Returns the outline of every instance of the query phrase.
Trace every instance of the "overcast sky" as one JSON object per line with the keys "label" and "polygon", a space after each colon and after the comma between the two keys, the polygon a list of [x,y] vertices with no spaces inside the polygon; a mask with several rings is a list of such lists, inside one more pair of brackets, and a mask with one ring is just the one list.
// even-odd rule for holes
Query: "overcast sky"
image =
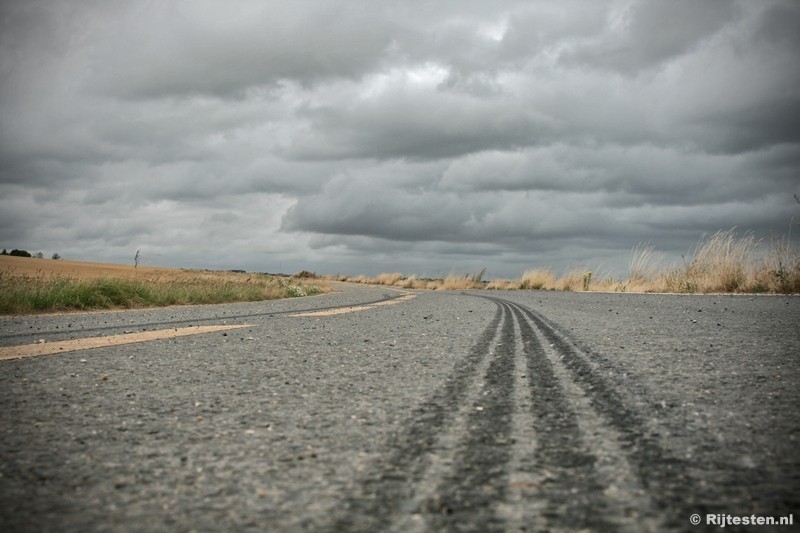
{"label": "overcast sky", "polygon": [[146,265],[371,275],[388,270],[431,275],[487,270],[490,277],[517,277],[526,269],[549,266],[561,272],[573,266],[624,271],[633,245],[648,241],[674,259],[691,251],[701,235],[735,227],[766,239],[773,235],[800,234],[800,207],[792,196],[800,193],[800,2],[759,0],[327,1],[16,1],[0,2],[0,246],[74,259],[131,263],[138,248]]}

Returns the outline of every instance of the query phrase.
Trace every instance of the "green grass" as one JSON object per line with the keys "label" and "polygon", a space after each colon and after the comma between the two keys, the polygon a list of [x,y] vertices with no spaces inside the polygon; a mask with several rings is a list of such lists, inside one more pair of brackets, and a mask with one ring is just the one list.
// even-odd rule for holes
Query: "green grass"
{"label": "green grass", "polygon": [[15,276],[0,271],[0,314],[19,314],[62,311],[154,307],[175,305],[224,303],[254,301],[313,295],[327,292],[325,285],[318,285],[292,278],[282,278],[260,274],[234,275],[226,273],[218,276],[205,274],[160,278],[128,279],[122,278],[102,278],[90,280],[82,280],[65,277],[49,277]]}

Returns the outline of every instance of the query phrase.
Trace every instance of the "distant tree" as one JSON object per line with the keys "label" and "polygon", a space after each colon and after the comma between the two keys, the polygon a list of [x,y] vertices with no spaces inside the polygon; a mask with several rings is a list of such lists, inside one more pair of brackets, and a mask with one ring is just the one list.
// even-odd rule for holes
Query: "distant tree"
{"label": "distant tree", "polygon": [[42,259],[44,258],[44,256],[43,252],[37,252],[37,253],[33,255],[37,258]]}
{"label": "distant tree", "polygon": [[13,256],[24,257],[32,257],[30,253],[24,250],[13,249],[10,253],[9,255]]}
{"label": "distant tree", "polygon": [[62,258],[61,257],[58,253],[54,253],[52,256],[53,261],[54,260],[58,260]]}
{"label": "distant tree", "polygon": [[4,248],[2,251],[2,253],[0,255],[8,255],[8,253],[6,249]]}

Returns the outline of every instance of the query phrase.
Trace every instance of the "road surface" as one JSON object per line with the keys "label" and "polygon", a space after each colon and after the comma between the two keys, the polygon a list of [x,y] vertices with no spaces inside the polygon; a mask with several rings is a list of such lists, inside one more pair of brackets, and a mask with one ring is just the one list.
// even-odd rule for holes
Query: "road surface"
{"label": "road surface", "polygon": [[[790,517],[800,523],[800,297],[696,296],[536,292],[421,292],[343,284],[331,295],[257,303],[11,318],[0,319],[0,351],[7,354],[23,345],[46,346],[56,353],[0,361],[0,531],[574,531],[579,529],[633,531],[719,531],[719,520],[749,519]],[[109,345],[83,350],[76,341],[100,338]],[[138,334],[150,335],[144,341],[115,344]],[[767,531],[771,528],[743,526],[739,530]]]}

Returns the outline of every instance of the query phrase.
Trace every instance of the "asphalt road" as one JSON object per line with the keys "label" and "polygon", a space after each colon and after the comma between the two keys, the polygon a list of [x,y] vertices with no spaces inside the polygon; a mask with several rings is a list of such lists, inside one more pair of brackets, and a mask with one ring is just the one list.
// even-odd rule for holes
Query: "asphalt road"
{"label": "asphalt road", "polygon": [[[363,286],[342,285],[335,295],[259,303],[0,319],[0,347],[202,325],[248,325],[244,328],[0,362],[0,531],[574,531],[578,529],[636,531],[720,531],[706,524],[707,515],[792,517],[800,525],[800,297],[684,296],[538,292],[413,292]],[[724,530],[772,530],[728,525]],[[693,513],[702,516],[699,527],[689,523]]]}

